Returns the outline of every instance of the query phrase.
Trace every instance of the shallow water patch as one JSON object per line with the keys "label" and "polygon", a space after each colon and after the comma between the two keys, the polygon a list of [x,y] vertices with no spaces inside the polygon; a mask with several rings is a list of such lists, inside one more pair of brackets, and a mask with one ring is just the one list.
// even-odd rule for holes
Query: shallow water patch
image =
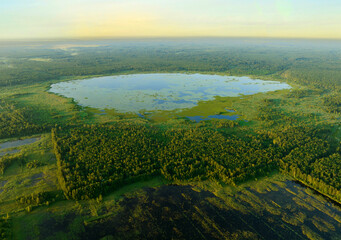
{"label": "shallow water patch", "polygon": [[8,154],[12,154],[20,152],[20,150],[18,149],[14,149],[12,150],[4,151],[0,152],[0,157],[5,155]]}
{"label": "shallow water patch", "polygon": [[37,137],[35,138],[31,138],[20,140],[11,141],[5,142],[0,144],[0,151],[4,150],[8,148],[12,148],[19,147],[25,145],[31,144],[41,139],[39,138],[41,137]]}
{"label": "shallow water patch", "polygon": [[[197,74],[172,74],[156,73],[154,74],[138,74],[110,76],[56,83],[51,85],[50,92],[74,99],[79,104],[83,106],[99,109],[113,109],[119,113],[138,113],[144,111],[169,111],[179,109],[185,109],[197,106],[199,101],[207,101],[214,100],[216,96],[227,97],[234,97],[291,88],[288,84],[275,81],[266,81],[258,79],[252,79],[248,77],[240,77],[213,75]],[[233,112],[235,110],[225,109],[229,112]]]}
{"label": "shallow water patch", "polygon": [[189,116],[185,117],[191,120],[197,122],[210,120],[215,119],[220,119],[233,120],[237,120],[239,117],[239,115],[210,115],[206,118],[203,116]]}

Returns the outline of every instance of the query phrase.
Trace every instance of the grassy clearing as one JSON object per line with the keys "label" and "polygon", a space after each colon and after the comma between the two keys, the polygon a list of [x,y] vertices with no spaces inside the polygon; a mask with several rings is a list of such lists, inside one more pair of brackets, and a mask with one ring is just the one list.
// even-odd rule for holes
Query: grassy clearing
{"label": "grassy clearing", "polygon": [[118,199],[122,198],[122,196],[126,195],[126,194],[135,192],[140,189],[148,187],[158,187],[167,184],[167,181],[164,179],[160,177],[156,177],[158,178],[154,178],[147,181],[144,181],[138,182],[124,186],[116,190],[111,194],[107,196],[104,197],[104,201],[118,200]]}
{"label": "grassy clearing", "polygon": [[17,207],[15,199],[21,196],[25,196],[44,191],[53,191],[58,189],[56,173],[55,157],[51,150],[51,140],[49,134],[42,134],[40,140],[32,144],[19,147],[21,156],[18,160],[14,162],[6,169],[4,174],[0,178],[0,182],[5,183],[1,185],[0,200],[0,215],[9,212],[15,211]]}
{"label": "grassy clearing", "polygon": [[35,113],[35,117],[34,121],[37,123],[58,123],[61,121],[65,121],[73,116],[72,112],[73,113],[75,109],[74,103],[69,99],[64,98],[54,94],[49,93],[46,91],[47,87],[46,85],[32,85],[34,86],[27,87],[14,93],[13,99],[18,107],[30,107]]}

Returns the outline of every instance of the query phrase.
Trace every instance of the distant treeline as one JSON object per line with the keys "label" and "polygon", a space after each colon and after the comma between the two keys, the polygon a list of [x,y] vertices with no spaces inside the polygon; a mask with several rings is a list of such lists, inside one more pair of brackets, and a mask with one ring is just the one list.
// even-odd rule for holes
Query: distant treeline
{"label": "distant treeline", "polygon": [[322,47],[318,45],[313,45],[309,48],[287,44],[276,46],[276,40],[272,43],[264,42],[248,43],[244,40],[208,41],[197,41],[192,38],[191,42],[185,41],[172,42],[162,41],[152,41],[123,43],[115,41],[101,42],[90,42],[86,44],[100,44],[96,47],[86,48],[77,47],[65,49],[57,49],[52,45],[45,45],[33,47],[16,47],[0,48],[0,86],[7,86],[21,84],[37,83],[69,76],[108,75],[118,73],[141,72],[179,72],[183,71],[214,72],[232,75],[251,75],[260,76],[271,75],[303,85],[309,85],[318,88],[328,89],[341,86],[341,66],[340,53],[337,47]]}

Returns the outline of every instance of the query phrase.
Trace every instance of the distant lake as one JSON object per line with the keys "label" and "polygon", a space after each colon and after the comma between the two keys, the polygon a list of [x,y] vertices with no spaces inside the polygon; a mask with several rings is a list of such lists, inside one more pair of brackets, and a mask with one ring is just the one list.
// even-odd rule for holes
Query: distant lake
{"label": "distant lake", "polygon": [[100,109],[114,109],[118,112],[124,113],[131,112],[135,113],[147,111],[170,110],[189,108],[196,106],[199,100],[213,100],[215,96],[228,97],[236,97],[240,96],[285,89],[291,89],[290,85],[276,81],[266,81],[258,79],[252,79],[248,77],[241,77],[198,74],[180,74],[156,73],[154,74],[142,74],[120,75],[68,81],[69,82],[62,82],[51,85],[50,92],[74,99],[79,105]]}

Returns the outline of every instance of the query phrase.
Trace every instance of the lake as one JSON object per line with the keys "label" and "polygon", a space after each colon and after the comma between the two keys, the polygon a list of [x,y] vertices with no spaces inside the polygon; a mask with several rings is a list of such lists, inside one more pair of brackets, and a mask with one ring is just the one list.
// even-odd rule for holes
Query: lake
{"label": "lake", "polygon": [[252,79],[248,77],[240,77],[202,74],[154,73],[152,74],[142,74],[120,75],[93,78],[56,83],[51,85],[50,92],[66,97],[74,99],[79,105],[89,107],[100,109],[113,109],[118,112],[123,113],[139,113],[147,111],[171,110],[180,109],[191,108],[197,105],[199,101],[214,100],[215,96],[228,97],[235,97],[292,88],[288,84],[276,81],[266,81],[258,79]]}

